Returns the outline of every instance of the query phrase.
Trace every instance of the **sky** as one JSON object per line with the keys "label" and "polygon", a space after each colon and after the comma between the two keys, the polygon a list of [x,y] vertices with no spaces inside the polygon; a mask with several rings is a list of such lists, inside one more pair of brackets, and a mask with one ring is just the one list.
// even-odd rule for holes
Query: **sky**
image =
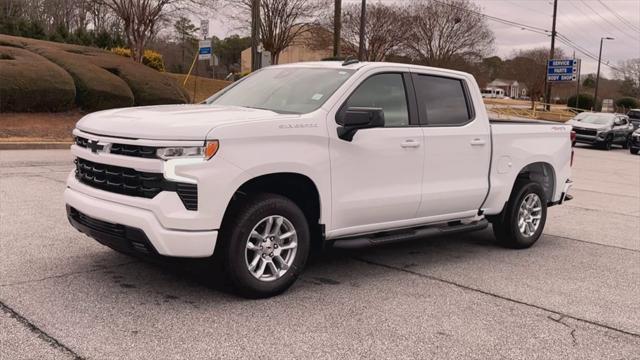
{"label": "sky", "polygon": [[[634,58],[640,58],[640,0],[558,0],[558,5],[556,31],[596,57],[598,54],[601,37],[612,37],[616,39],[604,41],[602,60],[616,67],[619,61]],[[471,0],[479,5],[484,14],[551,31],[553,7],[553,0]],[[494,48],[495,54],[503,58],[509,58],[515,50],[542,47],[550,47],[550,36],[527,31],[493,21],[488,20],[489,27],[493,30],[495,38]],[[215,18],[211,18],[210,33],[219,37],[224,37],[238,32],[235,25],[228,20],[222,10]],[[582,74],[596,73],[597,60],[591,59],[576,50],[576,57],[582,59]],[[563,49],[567,55],[572,56],[574,49],[558,41],[555,46]],[[392,3],[409,2],[413,0],[367,0],[373,2]],[[613,75],[611,68],[602,65],[602,73],[609,78]],[[343,0],[343,3],[360,2],[360,0]]]}

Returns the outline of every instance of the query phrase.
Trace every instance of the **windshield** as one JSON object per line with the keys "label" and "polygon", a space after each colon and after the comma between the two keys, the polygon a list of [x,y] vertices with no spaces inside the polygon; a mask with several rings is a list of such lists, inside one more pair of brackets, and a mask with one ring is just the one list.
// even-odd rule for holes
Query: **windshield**
{"label": "windshield", "polygon": [[280,113],[286,113],[301,114],[313,111],[320,107],[356,70],[342,69],[279,67],[262,69],[248,76],[207,100],[206,104],[239,106],[253,108],[270,110]]}
{"label": "windshield", "polygon": [[594,113],[587,114],[583,113],[575,117],[574,120],[584,123],[601,125],[605,125],[609,124],[613,122],[613,115],[609,114],[592,114]]}

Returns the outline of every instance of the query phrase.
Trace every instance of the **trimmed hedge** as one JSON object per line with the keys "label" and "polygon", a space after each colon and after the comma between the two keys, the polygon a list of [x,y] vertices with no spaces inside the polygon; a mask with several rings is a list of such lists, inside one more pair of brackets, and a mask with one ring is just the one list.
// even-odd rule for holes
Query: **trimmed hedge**
{"label": "trimmed hedge", "polygon": [[[27,50],[40,55],[68,72],[75,84],[76,94],[76,104],[84,110],[92,111],[136,105],[174,104],[187,103],[188,99],[178,84],[161,73],[148,67],[104,50],[94,48],[75,45],[55,43],[39,40],[0,35],[0,44],[23,48]],[[23,107],[29,106],[29,100],[22,96]],[[35,84],[31,82],[25,85],[27,89]]]}
{"label": "trimmed hedge", "polygon": [[616,106],[619,107],[626,109],[637,108],[640,106],[640,104],[638,100],[632,97],[623,97],[616,100],[615,103]]}
{"label": "trimmed hedge", "polygon": [[30,44],[27,48],[41,55],[63,68],[73,77],[76,87],[76,102],[83,110],[94,111],[122,107],[134,106],[134,96],[127,83],[120,78],[117,73],[110,69],[97,66],[82,58],[92,56],[101,56],[81,49],[52,47],[45,44]]}
{"label": "trimmed hedge", "polygon": [[75,106],[76,89],[72,77],[64,70],[41,56],[20,48],[14,47],[0,46],[0,112],[52,112],[69,110]]}
{"label": "trimmed hedge", "polygon": [[594,98],[590,94],[580,93],[578,100],[575,95],[570,96],[567,101],[567,106],[581,109],[585,110],[589,110],[593,108],[594,104]]}

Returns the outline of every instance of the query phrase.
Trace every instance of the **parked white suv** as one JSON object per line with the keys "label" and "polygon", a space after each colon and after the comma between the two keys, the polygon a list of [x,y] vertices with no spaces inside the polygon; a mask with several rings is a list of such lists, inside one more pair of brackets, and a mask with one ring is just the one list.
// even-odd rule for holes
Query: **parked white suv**
{"label": "parked white suv", "polygon": [[571,155],[570,125],[547,123],[489,122],[477,83],[471,75],[456,71],[403,64],[319,62],[267,67],[234,83],[200,105],[157,106],[110,110],[89,114],[79,121],[73,133],[77,142],[71,148],[77,167],[69,176],[65,197],[70,224],[102,243],[123,252],[177,257],[212,257],[221,264],[240,294],[250,297],[270,296],[286,290],[302,272],[311,248],[325,245],[355,248],[438,234],[485,228],[490,221],[498,241],[511,248],[529,248],[542,234],[548,206],[562,203],[568,195]]}

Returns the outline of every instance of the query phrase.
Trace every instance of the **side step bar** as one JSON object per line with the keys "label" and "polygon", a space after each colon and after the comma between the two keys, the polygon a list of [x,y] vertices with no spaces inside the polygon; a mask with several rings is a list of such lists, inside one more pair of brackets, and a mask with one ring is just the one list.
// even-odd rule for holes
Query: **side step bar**
{"label": "side step bar", "polygon": [[465,224],[458,222],[454,222],[446,224],[441,224],[408,229],[370,234],[360,236],[337,239],[333,242],[333,247],[344,249],[353,249],[369,247],[418,239],[432,236],[453,234],[458,233],[467,232],[485,229],[489,223],[485,218],[476,222]]}

